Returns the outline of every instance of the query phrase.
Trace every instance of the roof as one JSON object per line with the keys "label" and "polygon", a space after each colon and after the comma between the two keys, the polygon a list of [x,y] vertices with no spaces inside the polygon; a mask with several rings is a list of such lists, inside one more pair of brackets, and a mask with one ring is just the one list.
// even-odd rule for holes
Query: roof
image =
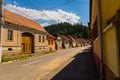
{"label": "roof", "polygon": [[65,36],[68,38],[72,41],[76,41],[72,36],[68,35]]}
{"label": "roof", "polygon": [[48,32],[37,22],[32,20],[17,14],[13,12],[9,11],[5,9],[4,12],[4,21],[9,22],[13,24],[16,24],[17,25],[26,27],[38,30],[45,32]]}
{"label": "roof", "polygon": [[82,38],[76,38],[76,41],[79,42],[84,42],[86,40]]}
{"label": "roof", "polygon": [[62,37],[61,35],[62,40],[69,40],[69,41],[71,40],[67,37],[63,35]]}
{"label": "roof", "polygon": [[51,38],[56,39],[56,37],[52,36],[54,35],[49,34],[48,33],[47,38]]}

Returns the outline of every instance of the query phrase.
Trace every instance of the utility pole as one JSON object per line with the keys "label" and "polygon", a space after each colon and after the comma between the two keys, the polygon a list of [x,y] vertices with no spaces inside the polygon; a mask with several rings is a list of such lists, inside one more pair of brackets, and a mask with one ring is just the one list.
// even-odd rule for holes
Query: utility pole
{"label": "utility pole", "polygon": [[3,13],[4,9],[3,8],[4,4],[3,1],[5,0],[0,0],[0,64],[2,61],[2,29],[4,24]]}

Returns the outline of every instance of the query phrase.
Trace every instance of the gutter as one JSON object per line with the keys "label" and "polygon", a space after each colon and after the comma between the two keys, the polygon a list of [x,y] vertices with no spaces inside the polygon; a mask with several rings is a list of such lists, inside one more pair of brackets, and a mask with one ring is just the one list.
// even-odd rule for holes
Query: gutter
{"label": "gutter", "polygon": [[104,47],[103,42],[103,34],[102,21],[102,16],[101,12],[102,14],[101,10],[102,12],[101,7],[101,0],[97,0],[98,8],[98,22],[99,30],[100,38],[99,36],[100,40],[100,79],[98,80],[104,80],[104,50],[103,45]]}

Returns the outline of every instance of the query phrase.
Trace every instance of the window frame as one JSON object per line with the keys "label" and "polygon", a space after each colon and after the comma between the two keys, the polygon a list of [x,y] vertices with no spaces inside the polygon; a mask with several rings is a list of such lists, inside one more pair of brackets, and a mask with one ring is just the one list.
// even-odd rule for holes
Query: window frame
{"label": "window frame", "polygon": [[41,44],[42,40],[41,38],[42,38],[40,34],[38,40]]}
{"label": "window frame", "polygon": [[12,29],[8,29],[7,34],[7,40],[9,41],[13,41],[13,30]]}

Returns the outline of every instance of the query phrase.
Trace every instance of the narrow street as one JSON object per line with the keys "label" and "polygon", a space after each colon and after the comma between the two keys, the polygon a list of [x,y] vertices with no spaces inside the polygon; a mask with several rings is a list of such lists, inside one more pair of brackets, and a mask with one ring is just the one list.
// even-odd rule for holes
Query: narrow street
{"label": "narrow street", "polygon": [[[81,52],[88,48],[89,47],[77,47],[79,48],[74,48],[68,49],[58,50],[57,52],[49,54],[47,54],[37,57],[21,61],[14,62],[12,63],[4,64],[0,64],[0,80],[49,80],[53,77],[60,71],[75,58],[73,57],[79,53],[83,53]],[[47,76],[48,75],[50,76]]]}

